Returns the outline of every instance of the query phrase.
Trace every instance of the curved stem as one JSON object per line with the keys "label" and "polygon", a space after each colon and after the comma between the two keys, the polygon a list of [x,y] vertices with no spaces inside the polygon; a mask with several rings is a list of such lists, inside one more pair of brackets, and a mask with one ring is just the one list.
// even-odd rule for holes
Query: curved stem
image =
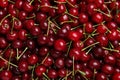
{"label": "curved stem", "polygon": [[0,25],[2,25],[2,23],[5,19],[11,15],[12,14],[9,14],[3,18],[0,22]]}

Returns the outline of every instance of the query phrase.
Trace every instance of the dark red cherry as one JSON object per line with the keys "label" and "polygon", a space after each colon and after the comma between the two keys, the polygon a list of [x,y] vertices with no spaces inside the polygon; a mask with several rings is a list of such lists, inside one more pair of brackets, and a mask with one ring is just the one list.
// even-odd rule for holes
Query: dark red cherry
{"label": "dark red cherry", "polygon": [[46,67],[43,65],[38,65],[35,69],[35,74],[40,77],[41,76],[46,72]]}
{"label": "dark red cherry", "polygon": [[119,80],[120,78],[120,73],[115,73],[112,78],[114,80]]}
{"label": "dark red cherry", "polygon": [[84,13],[80,13],[79,15],[79,19],[80,23],[84,23],[88,22],[88,15]]}
{"label": "dark red cherry", "polygon": [[54,48],[59,51],[64,51],[66,48],[66,44],[65,40],[61,39],[57,39],[54,44]]}
{"label": "dark red cherry", "polygon": [[92,20],[96,23],[100,23],[103,22],[103,15],[100,13],[96,13],[92,16]]}
{"label": "dark red cherry", "polygon": [[8,6],[8,0],[0,0],[0,7],[4,8]]}
{"label": "dark red cherry", "polygon": [[25,72],[28,71],[28,62],[24,60],[25,61],[20,61],[18,64],[18,68],[21,72]]}
{"label": "dark red cherry", "polygon": [[31,54],[33,55],[29,55],[31,56],[27,59],[29,64],[32,65],[36,64],[38,61],[38,56],[35,54]]}
{"label": "dark red cherry", "polygon": [[48,77],[52,79],[56,79],[58,76],[58,74],[56,70],[54,69],[49,69],[48,72]]}
{"label": "dark red cherry", "polygon": [[3,80],[11,80],[13,75],[12,76],[12,72],[8,70],[4,70],[0,72],[0,79]]}

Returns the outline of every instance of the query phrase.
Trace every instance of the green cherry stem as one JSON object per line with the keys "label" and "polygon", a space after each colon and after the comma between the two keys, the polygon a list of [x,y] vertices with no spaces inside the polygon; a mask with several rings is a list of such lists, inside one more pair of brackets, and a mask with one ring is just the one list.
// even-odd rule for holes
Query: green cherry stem
{"label": "green cherry stem", "polygon": [[9,14],[3,18],[0,22],[0,25],[2,25],[2,23],[5,19],[11,15],[12,14]]}
{"label": "green cherry stem", "polygon": [[107,48],[106,47],[102,47],[103,49],[115,52],[119,52],[119,50]]}
{"label": "green cherry stem", "polygon": [[18,57],[17,60],[19,60],[27,50],[28,48],[27,46],[23,51]]}
{"label": "green cherry stem", "polygon": [[8,61],[1,56],[0,55],[0,59],[1,59],[6,62],[9,62],[7,63],[17,68],[18,66]]}
{"label": "green cherry stem", "polygon": [[97,43],[94,43],[82,49],[82,51],[83,51],[97,44],[99,44],[99,42],[95,42]]}
{"label": "green cherry stem", "polygon": [[72,41],[70,41],[68,46],[67,55],[67,57],[70,50],[72,43]]}
{"label": "green cherry stem", "polygon": [[9,45],[4,49],[0,55],[4,54],[7,49],[11,46],[11,44],[7,44]]}
{"label": "green cherry stem", "polygon": [[73,80],[75,80],[75,75],[74,64],[75,60],[74,62],[74,56],[73,58],[73,71],[72,72]]}

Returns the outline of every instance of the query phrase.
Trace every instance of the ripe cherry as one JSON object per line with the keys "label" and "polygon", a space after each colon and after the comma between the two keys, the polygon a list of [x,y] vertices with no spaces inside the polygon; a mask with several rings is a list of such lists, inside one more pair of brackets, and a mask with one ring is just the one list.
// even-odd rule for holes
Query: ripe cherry
{"label": "ripe cherry", "polygon": [[46,67],[43,65],[38,65],[35,69],[35,71],[36,75],[40,77],[41,76],[46,72]]}
{"label": "ripe cherry", "polygon": [[65,40],[61,39],[57,39],[54,44],[54,48],[59,51],[64,51],[66,48],[66,44]]}

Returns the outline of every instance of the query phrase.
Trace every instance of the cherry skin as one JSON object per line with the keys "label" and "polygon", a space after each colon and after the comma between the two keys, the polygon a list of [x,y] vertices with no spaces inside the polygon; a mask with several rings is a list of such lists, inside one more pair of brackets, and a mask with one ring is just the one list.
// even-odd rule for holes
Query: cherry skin
{"label": "cherry skin", "polygon": [[92,16],[92,20],[96,23],[101,23],[103,20],[103,15],[100,13],[96,13]]}
{"label": "cherry skin", "polygon": [[53,69],[49,69],[48,72],[48,77],[54,79],[56,79],[58,75],[57,71]]}
{"label": "cherry skin", "polygon": [[6,39],[4,37],[0,37],[0,45],[1,43],[0,48],[6,48],[7,44],[8,44]]}
{"label": "cherry skin", "polygon": [[88,22],[88,15],[84,13],[80,13],[79,15],[79,19],[80,23],[84,23]]}
{"label": "cherry skin", "polygon": [[28,65],[27,61],[20,61],[18,64],[18,68],[21,72],[25,72],[28,71]]}
{"label": "cherry skin", "polygon": [[2,71],[1,71],[0,75],[0,79],[3,80],[11,80],[12,79],[12,75],[11,71],[4,70]]}
{"label": "cherry skin", "polygon": [[54,60],[51,56],[48,56],[45,60],[43,64],[47,67],[51,66],[53,64]]}
{"label": "cherry skin", "polygon": [[0,0],[1,4],[0,2],[0,7],[3,7],[4,8],[8,6],[8,0]]}
{"label": "cherry skin", "polygon": [[72,60],[74,56],[74,60],[80,60],[80,58],[81,54],[79,49],[75,48],[74,48],[70,50],[69,55],[69,56]]}
{"label": "cherry skin", "polygon": [[57,39],[54,44],[54,48],[59,51],[64,51],[66,48],[66,44],[65,40],[61,39]]}
{"label": "cherry skin", "polygon": [[28,2],[26,0],[23,4],[23,9],[28,12],[31,12],[33,10],[33,6]]}
{"label": "cherry skin", "polygon": [[39,54],[40,56],[44,56],[49,52],[49,48],[47,47],[41,47],[39,50]]}
{"label": "cherry skin", "polygon": [[69,31],[68,35],[68,39],[72,40],[73,41],[78,41],[81,37],[79,32],[75,31],[71,31],[73,30]]}
{"label": "cherry skin", "polygon": [[58,68],[63,68],[65,64],[64,63],[64,59],[62,58],[57,58],[55,62],[55,66]]}
{"label": "cherry skin", "polygon": [[106,74],[113,74],[114,69],[113,66],[106,64],[102,66],[102,71]]}
{"label": "cherry skin", "polygon": [[102,46],[107,46],[108,44],[108,40],[107,36],[106,36],[102,34],[101,34],[97,36],[96,39],[98,41],[101,47]]}
{"label": "cherry skin", "polygon": [[59,14],[61,14],[65,12],[66,10],[66,6],[63,4],[58,4],[57,7],[58,7],[57,12]]}
{"label": "cherry skin", "polygon": [[9,33],[5,36],[7,36],[7,40],[12,41],[13,41],[17,40],[18,36],[17,32],[15,31],[13,31]]}
{"label": "cherry skin", "polygon": [[29,64],[32,65],[36,64],[38,61],[38,56],[35,54],[31,54],[33,55],[29,55],[31,56],[27,59]]}
{"label": "cherry skin", "polygon": [[96,76],[96,80],[107,80],[107,75],[103,73],[98,73]]}
{"label": "cherry skin", "polygon": [[36,75],[40,77],[41,76],[46,72],[46,67],[44,65],[40,65],[36,67],[35,70]]}
{"label": "cherry skin", "polygon": [[66,76],[67,72],[67,70],[63,68],[58,70],[58,75],[62,78]]}
{"label": "cherry skin", "polygon": [[113,75],[112,79],[115,80],[119,80],[120,78],[120,73],[117,73]]}

